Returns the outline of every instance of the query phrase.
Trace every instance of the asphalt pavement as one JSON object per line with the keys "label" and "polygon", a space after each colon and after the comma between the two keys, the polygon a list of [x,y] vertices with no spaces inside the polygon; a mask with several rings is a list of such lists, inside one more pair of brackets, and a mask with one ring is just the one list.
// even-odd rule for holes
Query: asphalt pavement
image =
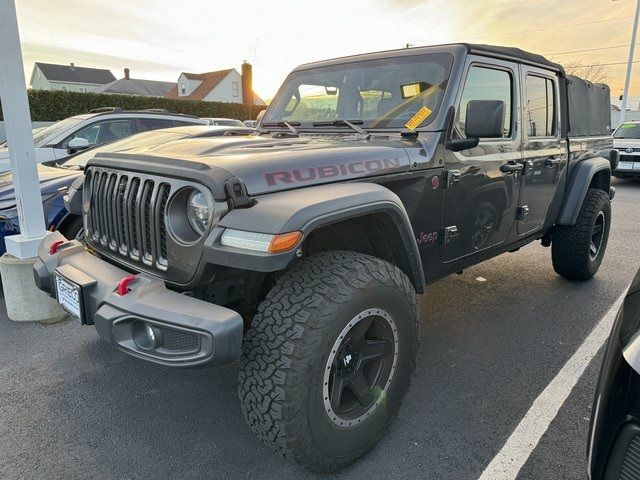
{"label": "asphalt pavement", "polygon": [[[334,476],[313,475],[275,455],[252,435],[242,418],[236,394],[237,364],[198,370],[172,370],[133,359],[101,342],[93,329],[68,321],[55,325],[17,324],[7,320],[3,303],[0,309],[0,479],[301,479],[314,478],[385,479],[478,479],[535,401],[631,281],[640,264],[640,181],[618,180],[609,245],[601,270],[594,280],[584,283],[566,281],[553,272],[549,250],[535,243],[515,253],[505,254],[430,286],[421,298],[422,339],[412,386],[396,419],[385,438],[355,465]],[[586,440],[590,411],[602,351],[593,359],[520,472],[521,479],[586,479]]]}

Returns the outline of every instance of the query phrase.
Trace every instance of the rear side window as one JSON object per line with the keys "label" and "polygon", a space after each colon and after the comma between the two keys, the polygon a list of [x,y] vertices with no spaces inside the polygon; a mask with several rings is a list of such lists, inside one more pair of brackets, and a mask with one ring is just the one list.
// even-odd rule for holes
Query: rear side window
{"label": "rear side window", "polygon": [[174,119],[173,123],[175,127],[192,126],[197,125],[201,124],[196,122],[191,122],[175,120]]}
{"label": "rear side window", "polygon": [[547,137],[555,135],[555,105],[554,84],[551,79],[532,75],[527,75],[526,80],[526,95],[524,105],[524,128],[529,137]]}
{"label": "rear side window", "polygon": [[510,138],[512,130],[512,117],[513,103],[512,99],[513,85],[513,80],[511,75],[508,71],[478,66],[472,66],[469,70],[458,111],[457,126],[461,134],[465,137],[465,124],[467,105],[471,100],[496,100],[504,102],[505,112],[503,133],[502,138]]}
{"label": "rear side window", "polygon": [[140,132],[165,128],[172,128],[174,125],[172,120],[152,118],[138,118]]}

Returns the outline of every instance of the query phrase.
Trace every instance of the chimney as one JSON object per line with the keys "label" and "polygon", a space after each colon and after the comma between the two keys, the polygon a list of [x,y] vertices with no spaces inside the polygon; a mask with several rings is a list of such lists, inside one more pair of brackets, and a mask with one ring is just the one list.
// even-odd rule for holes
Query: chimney
{"label": "chimney", "polygon": [[130,80],[130,69],[128,68],[124,68],[124,79]]}
{"label": "chimney", "polygon": [[242,75],[242,100],[244,104],[253,105],[254,101],[253,97],[252,82],[252,65],[246,61],[244,61],[241,67]]}
{"label": "chimney", "polygon": [[70,64],[70,68],[73,72],[75,70],[75,66],[73,62],[71,62]]}

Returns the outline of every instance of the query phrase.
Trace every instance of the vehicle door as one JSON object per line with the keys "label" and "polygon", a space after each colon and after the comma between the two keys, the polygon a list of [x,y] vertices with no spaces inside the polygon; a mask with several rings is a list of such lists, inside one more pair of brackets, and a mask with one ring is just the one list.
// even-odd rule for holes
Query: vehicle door
{"label": "vehicle door", "polygon": [[518,65],[507,61],[493,60],[489,63],[481,57],[470,56],[467,61],[464,85],[458,97],[452,138],[467,138],[466,128],[471,128],[465,123],[470,102],[503,104],[503,111],[499,112],[500,117],[493,116],[493,124],[498,123],[495,138],[479,138],[478,146],[457,152],[447,151],[445,159],[445,180],[443,221],[445,226],[441,258],[445,263],[477,253],[505,242],[514,225],[520,179],[515,172],[521,165],[521,141],[518,108],[519,102]]}
{"label": "vehicle door", "polygon": [[70,155],[67,150],[69,142],[75,138],[82,138],[87,140],[88,144],[88,148],[98,145],[115,141],[130,136],[133,132],[133,127],[131,119],[119,118],[95,122],[73,133],[68,136],[53,149],[57,158],[65,158]]}
{"label": "vehicle door", "polygon": [[551,72],[522,64],[521,69],[523,144],[523,167],[517,229],[518,235],[526,235],[542,228],[563,171],[568,162],[566,142],[562,141],[557,119],[558,115],[559,97],[557,77]]}

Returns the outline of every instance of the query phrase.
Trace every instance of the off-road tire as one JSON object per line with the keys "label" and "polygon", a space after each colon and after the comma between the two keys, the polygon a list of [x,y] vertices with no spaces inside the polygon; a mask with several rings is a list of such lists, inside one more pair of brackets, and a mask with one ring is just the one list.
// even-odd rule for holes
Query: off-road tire
{"label": "off-road tire", "polygon": [[[611,208],[609,196],[603,191],[598,189],[588,189],[575,224],[571,226],[557,226],[552,233],[552,261],[554,269],[559,275],[572,280],[587,280],[593,277],[600,267],[606,250],[611,222]],[[590,253],[591,243],[595,225],[600,215],[604,215],[605,221],[602,242],[594,258]]]}
{"label": "off-road tire", "polygon": [[[313,471],[324,472],[335,471],[351,463],[371,448],[384,433],[398,411],[401,401],[409,388],[419,341],[419,317],[414,288],[405,274],[398,268],[377,258],[353,252],[333,251],[312,256],[300,262],[282,274],[259,307],[246,336],[243,347],[243,361],[239,375],[239,395],[244,416],[249,426],[258,437],[286,457]],[[356,426],[337,426],[329,417],[323,403],[323,375],[333,347],[341,332],[364,307],[386,309],[394,319],[397,331],[395,372],[391,378],[383,401]]]}

